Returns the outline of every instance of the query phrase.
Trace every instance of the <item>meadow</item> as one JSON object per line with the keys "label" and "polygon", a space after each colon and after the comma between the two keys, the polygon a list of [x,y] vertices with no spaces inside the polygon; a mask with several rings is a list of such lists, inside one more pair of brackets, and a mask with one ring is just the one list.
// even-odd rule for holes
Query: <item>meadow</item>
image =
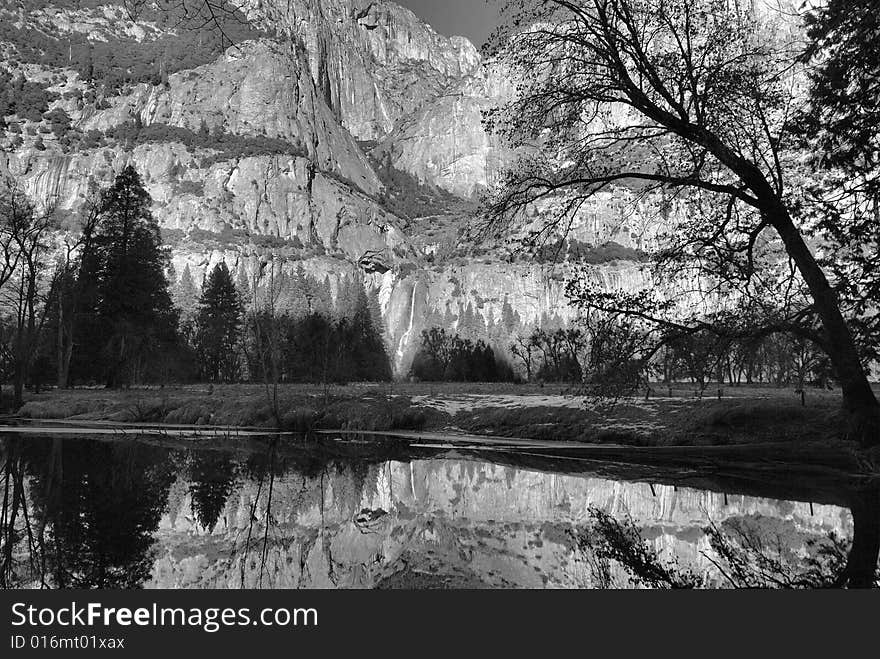
{"label": "meadow", "polygon": [[427,431],[535,439],[643,446],[699,446],[780,442],[839,442],[841,397],[839,391],[807,390],[803,401],[792,389],[767,386],[714,386],[700,398],[689,384],[655,385],[649,399],[642,395],[612,401],[589,397],[569,387],[488,383],[369,383],[333,386],[286,384],[276,388],[253,384],[134,387],[128,389],[84,388],[29,392],[24,405],[14,417],[28,420],[151,425],[252,428],[307,432],[319,430]]}

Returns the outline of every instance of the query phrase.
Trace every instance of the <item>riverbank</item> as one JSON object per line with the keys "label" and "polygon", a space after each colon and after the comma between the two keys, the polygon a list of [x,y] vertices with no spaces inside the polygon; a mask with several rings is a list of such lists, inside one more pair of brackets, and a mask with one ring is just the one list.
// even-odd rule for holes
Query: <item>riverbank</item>
{"label": "riverbank", "polygon": [[753,387],[723,388],[719,397],[697,399],[686,385],[663,390],[663,396],[632,398],[610,403],[571,394],[558,387],[499,385],[422,384],[368,384],[324,388],[307,385],[282,385],[275,391],[258,385],[178,386],[113,391],[104,389],[52,390],[29,396],[17,416],[27,419],[191,426],[228,426],[256,429],[280,428],[287,431],[308,432],[319,430],[410,431],[438,431],[488,436],[640,446],[709,446],[784,442],[836,444],[841,426],[840,401],[837,392],[809,391],[805,406],[791,390]]}

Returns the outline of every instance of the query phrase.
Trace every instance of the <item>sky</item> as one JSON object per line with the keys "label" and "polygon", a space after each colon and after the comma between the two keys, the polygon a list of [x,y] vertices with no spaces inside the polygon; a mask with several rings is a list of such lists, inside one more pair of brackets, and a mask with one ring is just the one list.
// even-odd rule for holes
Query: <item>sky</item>
{"label": "sky", "polygon": [[495,0],[435,0],[394,0],[399,4],[409,8],[438,32],[447,36],[458,35],[468,37],[478,48],[482,45],[498,22],[499,3]]}

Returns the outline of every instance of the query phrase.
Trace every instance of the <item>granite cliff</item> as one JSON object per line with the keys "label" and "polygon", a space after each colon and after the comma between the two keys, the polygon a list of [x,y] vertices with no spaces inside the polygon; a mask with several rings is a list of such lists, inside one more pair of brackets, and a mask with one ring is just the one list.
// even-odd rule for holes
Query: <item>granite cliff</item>
{"label": "granite cliff", "polygon": [[[344,0],[252,0],[245,10],[255,35],[199,60],[176,52],[138,61],[138,56],[160,42],[168,53],[185,34],[150,14],[131,22],[112,1],[75,8],[59,0],[51,7],[2,9],[8,27],[0,36],[5,59],[0,67],[40,87],[55,119],[9,115],[0,136],[0,169],[18,177],[32,196],[74,216],[93,186],[106,185],[124,165],[134,164],[143,177],[172,256],[175,277],[188,267],[196,283],[220,258],[247,277],[270,262],[289,272],[300,267],[336,288],[341,277],[361,276],[378,297],[397,374],[405,375],[422,329],[438,323],[453,330],[474,316],[490,331],[513,312],[523,327],[546,322],[565,322],[573,316],[564,299],[564,280],[567,267],[515,258],[508,245],[469,245],[461,239],[473,198],[492,183],[511,158],[496,137],[485,132],[480,113],[507,92],[509,83],[493,62],[484,62],[476,48],[464,38],[441,36],[408,10],[389,2]],[[613,241],[633,252],[651,245],[650,208],[643,215],[625,213],[611,194],[584,211],[573,233],[585,245],[598,246]],[[89,47],[118,42],[130,51],[132,61],[114,86],[74,61],[74,46],[55,57],[28,55],[25,39],[57,40],[59,34],[76,35]],[[646,276],[625,257],[593,264],[594,277],[611,285],[638,286]],[[437,203],[416,213],[388,203],[393,171],[411,187],[396,191],[399,199],[418,194]],[[158,73],[138,76],[132,73],[154,65]]]}

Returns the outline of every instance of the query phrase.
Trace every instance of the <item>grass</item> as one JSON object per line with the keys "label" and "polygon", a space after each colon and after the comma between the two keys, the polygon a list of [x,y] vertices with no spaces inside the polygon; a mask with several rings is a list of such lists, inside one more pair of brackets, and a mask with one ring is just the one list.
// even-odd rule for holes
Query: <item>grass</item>
{"label": "grass", "polygon": [[684,429],[697,439],[708,444],[768,441],[833,440],[842,424],[840,406],[827,402],[807,408],[793,401],[749,401],[720,402],[701,408],[693,409],[682,415]]}
{"label": "grass", "polygon": [[[47,420],[52,419],[110,421],[129,423],[152,423],[182,425],[211,425],[268,428],[276,429],[278,424],[264,388],[256,385],[232,385],[212,387],[201,386],[111,391],[100,389],[82,389],[47,392],[32,396],[19,411],[20,417]],[[450,421],[449,415],[431,408],[415,407],[408,396],[390,395],[378,389],[364,389],[359,392],[344,388],[325,396],[317,387],[296,386],[279,387],[279,407],[282,430],[305,432],[319,429],[394,430],[419,430],[442,427]]]}
{"label": "grass", "polygon": [[[566,395],[565,387],[536,385],[431,383],[383,384],[335,386],[326,395],[317,385],[283,385],[277,388],[282,430],[306,432],[314,430],[447,430],[496,436],[648,446],[691,446],[792,441],[832,440],[841,426],[838,392],[810,392],[804,407],[792,391],[767,387],[725,387],[723,399],[694,397],[690,388],[682,384],[675,389],[682,395],[669,398],[667,387],[655,388],[664,397],[621,401],[612,406]],[[104,389],[80,389],[30,394],[19,415],[35,419],[67,419],[146,423],[274,428],[279,427],[264,388],[258,385],[193,385],[111,391]]]}
{"label": "grass", "polygon": [[561,440],[646,446],[669,445],[687,446],[830,439],[839,425],[837,406],[825,405],[808,408],[790,402],[777,400],[689,401],[685,403],[666,401],[645,405],[624,404],[602,410],[564,407],[543,406],[513,409],[497,407],[458,412],[454,418],[454,425],[475,434],[553,440]]}

